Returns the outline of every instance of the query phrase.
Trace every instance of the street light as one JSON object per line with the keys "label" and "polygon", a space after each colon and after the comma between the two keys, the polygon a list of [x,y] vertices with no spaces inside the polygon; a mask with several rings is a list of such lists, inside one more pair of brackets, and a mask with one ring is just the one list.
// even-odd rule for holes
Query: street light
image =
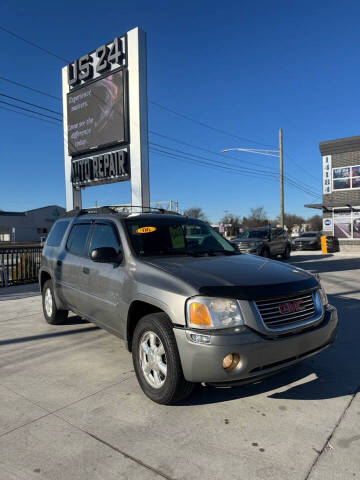
{"label": "street light", "polygon": [[241,151],[260,155],[278,157],[280,160],[280,222],[282,229],[284,226],[284,186],[283,163],[283,145],[282,130],[280,127],[279,132],[279,149],[272,150],[266,149],[241,148],[235,147],[237,148],[231,148],[222,150],[223,154],[230,151]]}

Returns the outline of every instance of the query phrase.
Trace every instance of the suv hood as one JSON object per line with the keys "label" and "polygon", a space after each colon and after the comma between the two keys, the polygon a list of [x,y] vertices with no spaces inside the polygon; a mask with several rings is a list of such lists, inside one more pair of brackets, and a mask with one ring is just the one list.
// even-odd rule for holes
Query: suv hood
{"label": "suv hood", "polygon": [[216,296],[252,300],[291,295],[318,287],[318,282],[312,274],[290,265],[256,256],[244,255],[235,255],[233,256],[199,257],[156,257],[142,260],[151,265],[169,273],[190,285],[202,295]]}
{"label": "suv hood", "polygon": [[295,242],[309,242],[307,243],[317,241],[317,237],[315,236],[313,237],[299,237],[295,239]]}

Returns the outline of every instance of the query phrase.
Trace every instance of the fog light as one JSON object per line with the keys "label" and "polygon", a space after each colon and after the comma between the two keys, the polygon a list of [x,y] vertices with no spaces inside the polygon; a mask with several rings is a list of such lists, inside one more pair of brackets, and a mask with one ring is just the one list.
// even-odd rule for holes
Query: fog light
{"label": "fog light", "polygon": [[223,368],[227,371],[231,371],[235,369],[237,366],[240,360],[240,358],[238,354],[234,353],[233,354],[229,354],[224,357],[222,364]]}

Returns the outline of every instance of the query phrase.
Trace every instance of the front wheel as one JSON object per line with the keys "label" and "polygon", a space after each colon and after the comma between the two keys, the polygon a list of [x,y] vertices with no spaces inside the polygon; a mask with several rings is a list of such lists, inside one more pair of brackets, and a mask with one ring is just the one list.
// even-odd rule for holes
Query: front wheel
{"label": "front wheel", "polygon": [[165,313],[155,313],[143,317],[136,326],[132,343],[132,355],[135,372],[139,383],[144,393],[152,400],[161,404],[172,404],[184,399],[191,394],[194,384],[186,381],[183,375],[179,354],[171,322]]}
{"label": "front wheel", "polygon": [[270,252],[268,248],[264,248],[261,252],[260,254],[261,256],[266,258],[270,258]]}

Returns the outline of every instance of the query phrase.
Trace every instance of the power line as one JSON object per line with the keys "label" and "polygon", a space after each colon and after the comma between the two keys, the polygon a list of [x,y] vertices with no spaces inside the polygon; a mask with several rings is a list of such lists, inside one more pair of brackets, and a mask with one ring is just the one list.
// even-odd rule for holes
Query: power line
{"label": "power line", "polygon": [[62,100],[61,97],[58,97],[50,94],[41,90],[36,89],[28,86],[22,83],[14,81],[4,77],[0,76],[0,80],[16,85],[29,90],[43,95],[57,100]]}
{"label": "power line", "polygon": [[[155,135],[180,144],[184,145],[188,147],[197,149],[211,154],[216,155],[224,159],[225,155],[221,153],[204,148],[178,139],[176,139],[152,130],[149,130],[149,132]],[[226,155],[226,157],[237,161],[241,161],[250,165],[253,166],[253,162],[247,161],[234,156]],[[302,185],[310,191],[313,187],[310,185],[304,184]],[[266,168],[272,172],[274,172],[274,170],[270,168],[272,167],[264,166],[262,164],[262,168]],[[296,180],[288,176],[284,177],[296,183]]]}
{"label": "power line", "polygon": [[52,121],[44,119],[31,115],[18,111],[5,107],[0,106],[0,109],[16,113],[25,117],[31,118],[57,126],[59,126],[59,123],[56,123]]}
{"label": "power line", "polygon": [[[150,147],[152,151],[169,157],[174,158],[191,161],[191,163],[197,163],[215,168],[219,168],[233,171],[239,173],[255,176],[262,178],[266,176],[272,177],[274,180],[278,178],[278,173],[265,172],[257,170],[253,170],[231,164],[225,162],[221,162],[211,159],[192,154],[174,149],[170,149],[174,152],[169,152],[165,150],[154,147]],[[288,184],[312,196],[315,195],[314,191],[302,186],[290,178],[285,177]],[[153,145],[157,145],[166,149],[171,147],[164,146],[150,142],[152,146]]]}
{"label": "power line", "polygon": [[62,123],[62,120],[56,117],[48,116],[50,115],[43,114],[39,112],[19,106],[13,104],[0,100],[0,103],[22,110],[29,112],[34,113],[41,116],[54,120],[58,121],[58,122]]}
{"label": "power line", "polygon": [[62,116],[62,113],[46,108],[33,103],[28,102],[18,98],[19,97],[15,97],[0,93],[0,96],[8,98],[25,104],[36,107],[37,108]]}
{"label": "power line", "polygon": [[60,56],[49,50],[38,45],[33,42],[28,40],[13,32],[9,30],[4,27],[0,26],[0,30],[1,30],[16,38],[21,40],[30,45],[42,51],[47,54],[67,63],[71,63],[68,60]]}
{"label": "power line", "polygon": [[295,161],[295,159],[286,152],[284,152],[287,157],[300,169],[304,171],[305,173],[313,178],[317,181],[319,181],[319,179],[312,174],[302,166]]}
{"label": "power line", "polygon": [[[249,172],[244,172],[235,167],[236,168],[232,168],[225,166],[215,165],[211,163],[197,160],[192,160],[188,158],[174,153],[167,152],[151,147],[150,151],[158,155],[174,159],[199,166],[199,165],[204,167],[211,168],[217,170],[221,169],[230,171],[238,174],[243,176],[247,176],[259,178],[264,179],[264,176],[262,174]],[[312,197],[314,193],[304,190],[291,182],[287,182],[293,187],[306,193]],[[277,178],[269,174],[270,176],[269,180],[277,181]]]}
{"label": "power line", "polygon": [[207,128],[213,131],[235,138],[252,143],[264,146],[269,146],[274,147],[274,145],[266,144],[256,141],[243,137],[237,135],[217,128],[200,121],[189,116],[176,111],[170,108],[153,101],[149,101],[149,103],[159,108],[169,112],[182,118],[192,122],[200,125],[205,128]]}

